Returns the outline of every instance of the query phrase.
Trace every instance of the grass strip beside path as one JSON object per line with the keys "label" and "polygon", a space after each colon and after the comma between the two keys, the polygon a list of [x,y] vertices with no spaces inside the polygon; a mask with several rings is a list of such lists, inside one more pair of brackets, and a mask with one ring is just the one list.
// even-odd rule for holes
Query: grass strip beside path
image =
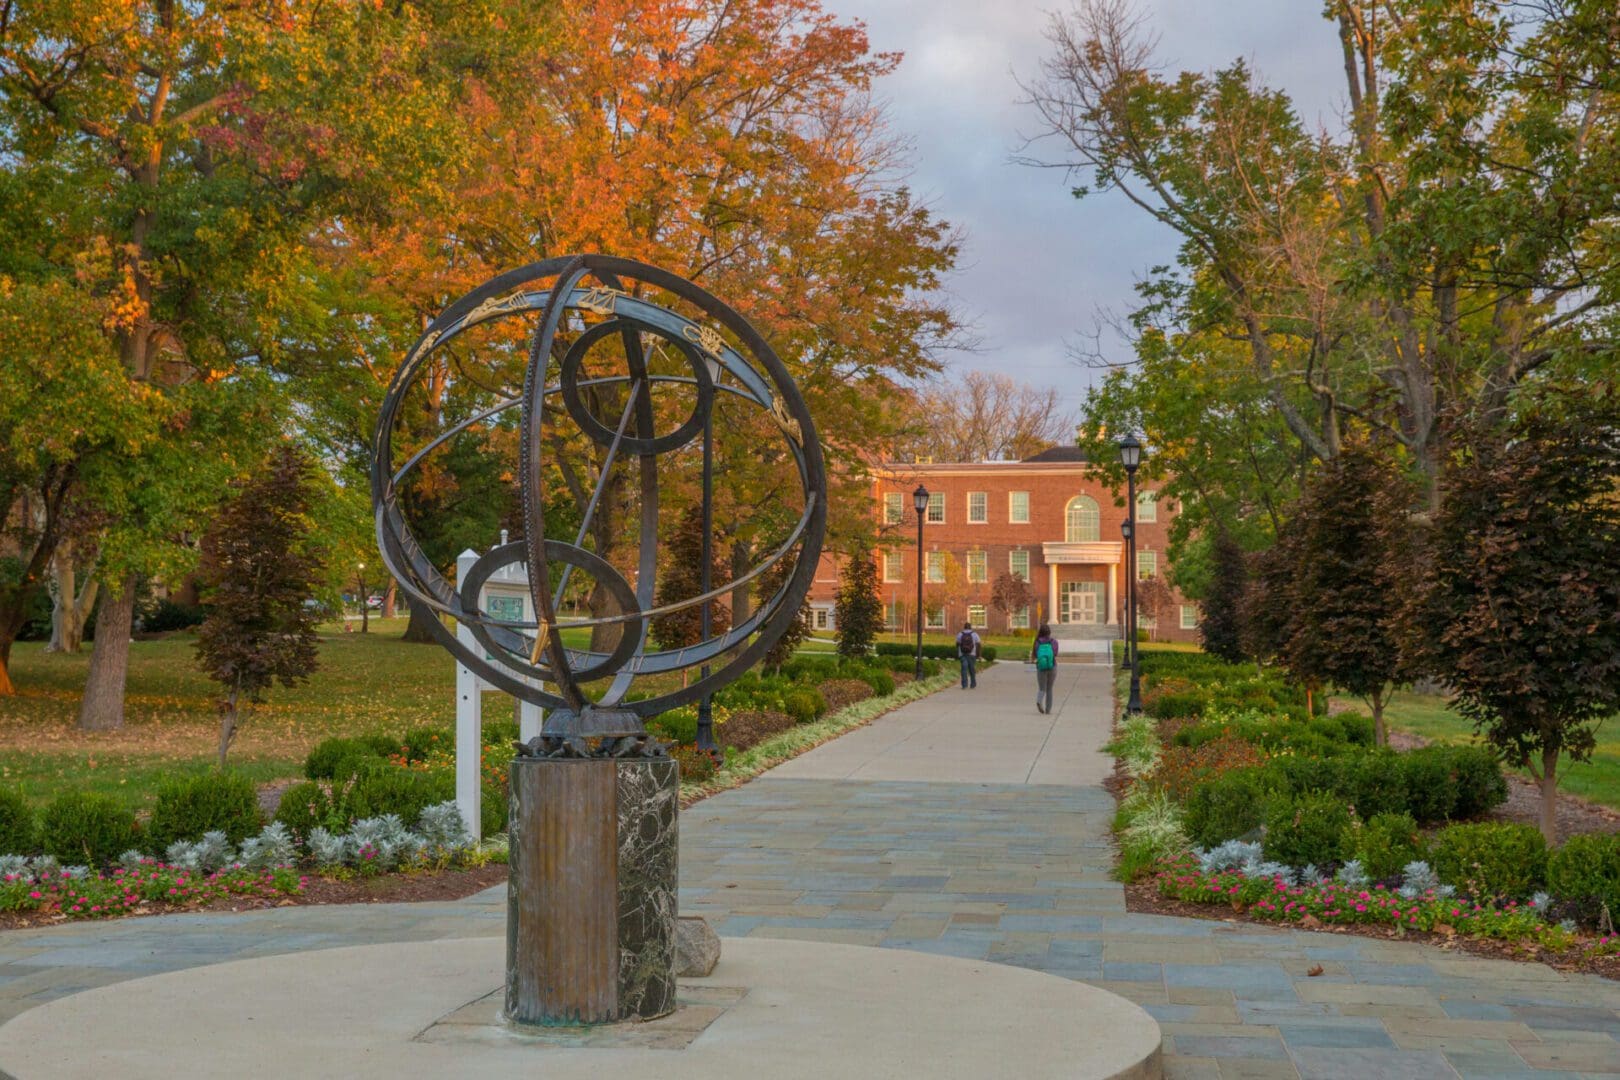
{"label": "grass strip beside path", "polygon": [[737,787],[770,769],[902,706],[925,697],[956,683],[959,677],[955,671],[898,686],[892,694],[867,698],[811,723],[798,725],[728,759],[725,765],[707,780],[681,783],[681,802],[683,807],[722,791]]}

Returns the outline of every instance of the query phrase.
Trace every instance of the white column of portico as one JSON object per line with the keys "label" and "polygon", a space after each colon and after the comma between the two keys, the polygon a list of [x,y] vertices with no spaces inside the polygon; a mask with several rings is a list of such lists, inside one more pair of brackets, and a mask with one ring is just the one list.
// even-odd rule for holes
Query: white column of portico
{"label": "white column of portico", "polygon": [[1048,563],[1049,591],[1049,604],[1046,617],[1046,622],[1051,625],[1056,625],[1058,621],[1058,563]]}
{"label": "white column of portico", "polygon": [[1117,580],[1118,565],[1117,561],[1109,563],[1108,570],[1106,601],[1106,622],[1110,625],[1117,625],[1118,621],[1116,597],[1117,597]]}

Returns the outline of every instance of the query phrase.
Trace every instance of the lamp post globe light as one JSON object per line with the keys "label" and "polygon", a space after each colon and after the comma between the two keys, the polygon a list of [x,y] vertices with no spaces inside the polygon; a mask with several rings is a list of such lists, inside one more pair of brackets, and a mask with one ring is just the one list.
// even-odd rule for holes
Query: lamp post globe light
{"label": "lamp post globe light", "polygon": [[1141,714],[1139,646],[1137,640],[1137,585],[1135,565],[1135,518],[1136,508],[1135,473],[1140,464],[1143,446],[1133,434],[1128,434],[1118,442],[1122,463],[1127,475],[1127,515],[1124,525],[1128,551],[1127,569],[1128,589],[1127,645],[1131,670],[1129,695],[1126,711],[1132,714]]}
{"label": "lamp post globe light", "polygon": [[923,609],[923,584],[925,569],[923,547],[923,531],[926,512],[930,498],[930,494],[924,485],[920,483],[913,493],[914,508],[917,516],[917,541],[918,563],[916,615],[916,650],[914,672],[914,678],[918,679],[922,678],[922,634],[924,614]]}

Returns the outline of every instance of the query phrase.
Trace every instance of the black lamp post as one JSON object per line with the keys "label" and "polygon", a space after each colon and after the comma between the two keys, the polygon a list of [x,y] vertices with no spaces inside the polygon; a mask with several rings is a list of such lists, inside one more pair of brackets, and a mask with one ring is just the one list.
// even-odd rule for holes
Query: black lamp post
{"label": "black lamp post", "polygon": [[1135,561],[1135,522],[1136,500],[1134,476],[1141,460],[1142,444],[1133,434],[1127,434],[1118,444],[1128,483],[1128,511],[1125,525],[1130,529],[1127,534],[1128,550],[1127,574],[1128,578],[1128,645],[1131,664],[1130,688],[1126,711],[1132,714],[1141,713],[1139,646],[1137,642],[1137,588]]}
{"label": "black lamp post", "polygon": [[1130,631],[1133,590],[1135,578],[1134,573],[1134,531],[1132,519],[1128,516],[1121,524],[1121,534],[1127,545],[1124,565],[1125,585],[1123,601],[1123,613],[1125,645],[1123,655],[1123,663],[1128,667],[1133,665],[1133,652],[1135,644]]}
{"label": "black lamp post", "polygon": [[922,676],[922,653],[923,607],[923,582],[925,571],[925,564],[923,548],[923,530],[930,494],[924,485],[920,483],[913,493],[914,508],[917,516],[917,541],[918,563],[916,615],[916,651],[914,677],[919,680]]}

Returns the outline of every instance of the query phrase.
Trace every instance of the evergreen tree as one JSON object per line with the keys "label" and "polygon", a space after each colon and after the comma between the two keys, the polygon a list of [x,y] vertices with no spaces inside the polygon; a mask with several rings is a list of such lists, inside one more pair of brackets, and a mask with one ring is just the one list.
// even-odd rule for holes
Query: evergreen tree
{"label": "evergreen tree", "polygon": [[1205,651],[1231,663],[1240,662],[1247,655],[1243,639],[1243,599],[1248,586],[1248,569],[1243,548],[1229,532],[1221,531],[1215,535],[1212,546],[1211,573],[1202,601],[1201,638]]}
{"label": "evergreen tree", "polygon": [[1502,434],[1467,433],[1428,542],[1423,574],[1411,607],[1408,647],[1425,670],[1443,679],[1454,695],[1452,706],[1515,765],[1528,768],[1541,785],[1541,833],[1554,842],[1560,758],[1587,761],[1594,750],[1596,726],[1620,707],[1620,501],[1620,397],[1612,390],[1586,390],[1541,403]]}
{"label": "evergreen tree", "polygon": [[317,668],[316,613],[304,602],[312,597],[322,573],[320,559],[311,546],[311,510],[317,498],[312,461],[297,448],[287,443],[274,452],[260,475],[240,484],[202,541],[201,587],[209,613],[199,632],[197,655],[201,669],[224,688],[218,758],[221,769],[236,731],[241,698],[258,704],[276,679],[289,689],[308,678]]}
{"label": "evergreen tree", "polygon": [[863,544],[853,548],[844,567],[835,609],[838,637],[837,650],[845,657],[862,658],[869,654],[883,623],[883,606],[879,591],[876,565],[871,550]]}
{"label": "evergreen tree", "polygon": [[[667,559],[655,589],[655,606],[661,607],[690,599],[704,593],[702,577],[704,532],[702,507],[694,504],[683,515],[665,547]],[[651,622],[651,635],[661,649],[671,649],[694,645],[704,640],[701,605],[694,605],[669,614],[656,617]],[[718,589],[730,581],[729,569],[720,557],[720,544],[710,544],[710,590]],[[717,597],[710,604],[710,636],[722,634],[730,628],[730,608]]]}

